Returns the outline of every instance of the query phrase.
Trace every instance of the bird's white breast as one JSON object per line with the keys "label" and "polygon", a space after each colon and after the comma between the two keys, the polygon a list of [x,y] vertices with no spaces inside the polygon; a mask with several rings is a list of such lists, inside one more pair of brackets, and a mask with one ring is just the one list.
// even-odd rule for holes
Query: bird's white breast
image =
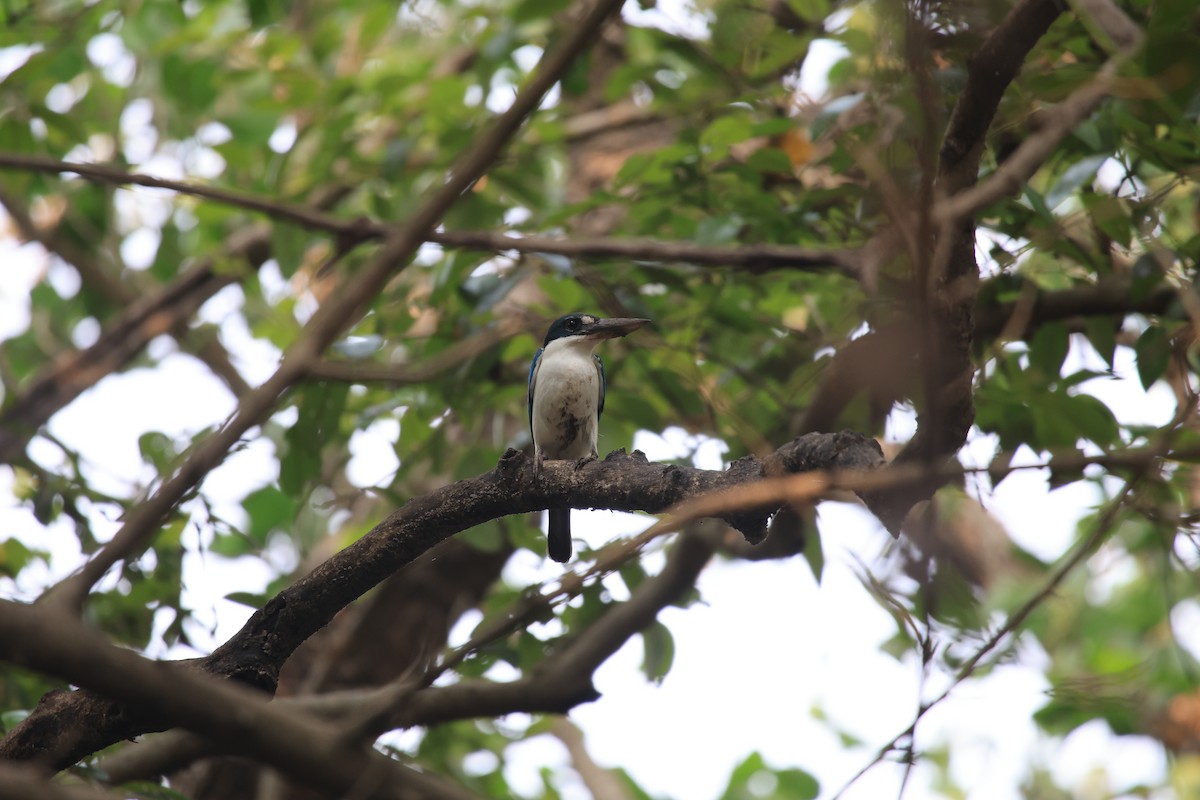
{"label": "bird's white breast", "polygon": [[580,339],[562,339],[549,342],[539,361],[534,390],[532,424],[534,442],[548,459],[573,459],[586,457],[594,453],[596,448],[599,393],[599,376],[592,357],[593,343]]}

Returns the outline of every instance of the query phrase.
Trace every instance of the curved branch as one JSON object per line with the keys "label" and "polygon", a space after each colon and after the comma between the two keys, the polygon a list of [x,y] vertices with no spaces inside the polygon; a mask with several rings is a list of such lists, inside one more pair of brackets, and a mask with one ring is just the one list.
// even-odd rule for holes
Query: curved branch
{"label": "curved branch", "polygon": [[565,713],[577,705],[599,699],[592,682],[593,673],[630,638],[650,625],[665,606],[677,600],[692,587],[715,551],[712,543],[696,533],[684,533],[672,550],[662,571],[641,584],[628,601],[617,604],[562,650],[550,656],[531,674],[510,683],[472,680],[444,687],[432,687],[413,694],[385,724],[392,728],[436,724],[469,717],[493,717],[517,711],[552,713]]}
{"label": "curved branch", "polygon": [[[278,594],[251,617],[237,634],[198,664],[203,670],[273,692],[282,664],[300,644],[329,621],[342,608],[436,544],[458,532],[497,517],[555,507],[591,507],[659,512],[695,496],[760,480],[766,476],[823,469],[834,470],[870,469],[883,463],[879,445],[872,439],[848,432],[836,434],[810,434],[786,444],[764,462],[747,456],[722,472],[650,463],[639,452],[629,456],[621,450],[598,462],[547,462],[539,479],[535,477],[530,459],[517,451],[508,450],[495,469],[476,478],[458,482],[409,501],[363,537]],[[0,741],[0,758],[27,760],[55,752],[54,763],[62,767],[114,742],[155,729],[144,721],[131,718],[120,703],[83,690],[49,694],[34,712]],[[749,538],[761,538],[774,503],[722,514],[723,518]]]}

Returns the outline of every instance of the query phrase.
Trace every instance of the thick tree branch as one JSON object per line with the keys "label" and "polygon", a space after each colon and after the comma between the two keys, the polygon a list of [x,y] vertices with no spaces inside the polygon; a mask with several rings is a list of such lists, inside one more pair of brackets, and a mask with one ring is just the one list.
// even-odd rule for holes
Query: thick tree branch
{"label": "thick tree branch", "polygon": [[[1142,44],[1144,34],[1121,10],[1108,0],[1076,0],[1076,5],[1106,36],[1117,53],[1099,69],[1095,77],[1042,116],[1038,132],[1026,138],[1013,154],[982,183],[978,184],[975,176],[982,151],[982,135],[990,121],[1007,81],[999,87],[999,94],[980,92],[990,105],[990,110],[957,107],[942,152],[944,173],[950,180],[944,188],[948,197],[939,204],[936,211],[939,222],[950,228],[1004,196],[1017,192],[1040,167],[1058,144],[1111,92],[1119,68]],[[996,32],[1013,27],[1013,41],[1007,46],[992,46],[993,34],[970,63],[971,74],[992,68],[1012,78],[1027,54],[1029,48],[1021,49],[1017,36],[1026,36],[1016,26],[1032,25],[1043,32],[1059,13],[1058,3],[1047,0],[1027,0],[1014,9]],[[973,148],[966,148],[970,136],[959,136],[954,123],[962,116],[962,130],[978,134],[980,142]],[[988,122],[978,131],[977,118]],[[1030,47],[1042,33],[1029,40]]]}
{"label": "thick tree branch", "polygon": [[[518,452],[509,450],[494,470],[471,480],[458,482],[409,501],[357,542],[337,554],[286,589],[253,614],[241,631],[199,663],[207,671],[273,692],[284,660],[346,605],[445,538],[490,519],[552,507],[590,507],[657,512],[671,508],[687,498],[780,474],[815,469],[868,469],[880,464],[883,458],[875,441],[852,433],[808,435],[786,445],[765,461],[743,458],[723,472],[649,463],[639,454],[614,453],[604,460],[584,463],[548,462],[540,479],[534,477],[530,459]],[[50,695],[0,743],[0,758],[26,760],[47,752],[57,752],[55,764],[63,767],[107,745],[153,729],[125,714],[120,704],[81,690]],[[774,504],[739,510],[721,516],[749,538],[761,538]]]}
{"label": "thick tree branch", "polygon": [[621,0],[597,0],[544,57],[533,75],[511,104],[455,163],[445,181],[437,187],[411,217],[394,227],[370,261],[317,310],[299,339],[287,350],[278,369],[267,381],[244,397],[232,417],[217,431],[201,441],[179,467],[164,480],[146,501],[130,510],[120,530],[79,572],[53,588],[56,601],[79,609],[92,585],[113,565],[145,545],[178,502],[200,482],[207,473],[220,464],[247,430],[261,423],[276,406],[281,396],[303,377],[328,346],[360,317],[372,300],[396,271],[403,268],[457,198],[478,180],[578,54],[588,46],[604,22],[621,7]]}
{"label": "thick tree branch", "polygon": [[[628,603],[615,606],[605,618],[547,660],[537,672],[511,685],[478,680],[449,687],[421,688],[462,659],[453,656],[422,677],[375,689],[346,691],[282,701],[330,719],[359,718],[352,726],[357,735],[376,734],[391,727],[435,724],[457,719],[514,712],[558,712],[595,698],[588,676],[627,637],[646,627],[653,608],[671,600],[717,549],[726,548],[725,531],[694,527],[692,521],[715,514],[740,519],[789,502],[810,504],[834,489],[855,491],[868,499],[894,487],[935,479],[942,481],[969,473],[986,472],[997,477],[1026,469],[1076,473],[1091,465],[1137,473],[1149,471],[1164,460],[1196,458],[1196,451],[1166,451],[1157,446],[1089,456],[1074,450],[1037,463],[1013,465],[1013,454],[999,454],[988,467],[966,469],[956,464],[924,465],[912,464],[862,471],[881,456],[871,440],[847,434],[807,436],[780,450],[781,461],[797,466],[809,463],[834,470],[739,482],[727,473],[725,482],[704,471],[650,464],[618,453],[583,467],[595,472],[590,478],[608,486],[609,502],[602,507],[635,509],[636,497],[647,483],[715,485],[714,492],[687,496],[673,507],[673,516],[638,536],[635,545],[686,524],[685,544],[674,549],[660,581],[644,582]],[[297,624],[288,615],[302,614],[321,622],[329,576],[376,568],[370,563],[382,557],[394,558],[399,544],[380,540],[408,526],[395,519],[406,515],[407,505],[353,546],[326,562],[315,580],[304,579],[283,592],[225,646],[228,650],[256,628],[283,636],[285,626]],[[605,555],[583,577],[568,572],[557,595],[536,597],[454,653],[466,655],[545,611],[555,596],[567,597],[588,578],[616,568],[636,546]],[[211,752],[210,746],[184,736],[173,736],[142,755],[127,754],[111,765],[114,772],[127,778]],[[65,714],[67,726],[84,710],[95,720],[109,720],[121,714],[121,705],[86,693],[62,693],[47,699],[34,713],[39,725],[57,724],[55,713]],[[498,482],[524,498],[532,475],[505,480],[494,472],[434,494],[422,508],[447,502],[452,495],[468,505],[486,501]],[[552,495],[579,480],[578,470],[565,462],[551,462],[543,479]],[[53,739],[37,729],[12,736],[0,746],[0,756],[19,758],[16,740],[22,739],[26,748],[46,747]],[[500,467],[528,471],[524,457],[511,452]],[[201,666],[221,674],[233,674],[228,666],[215,665],[211,656]],[[133,736],[142,729],[125,727],[122,735]],[[269,657],[277,659],[281,646],[271,646]],[[73,701],[43,709],[64,696]],[[260,654],[251,652],[244,661],[248,663]],[[672,477],[676,469],[692,475]],[[793,555],[792,548],[775,555]]]}
{"label": "thick tree branch", "polygon": [[[833,359],[816,397],[801,421],[800,431],[828,430],[851,398],[861,390],[872,391],[872,407],[885,414],[895,400],[912,394],[918,384],[912,377],[919,364],[932,377],[919,431],[902,455],[904,459],[925,460],[933,456],[953,453],[964,439],[974,417],[970,378],[974,371],[969,357],[974,328],[972,316],[978,271],[974,255],[974,224],[969,220],[946,226],[941,210],[947,199],[934,206],[934,218],[942,224],[938,247],[943,253],[927,271],[931,282],[917,287],[930,311],[916,320],[902,319],[847,344]],[[976,184],[986,134],[1001,99],[1034,45],[1062,11],[1056,0],[1020,0],[969,59],[966,84],[955,105],[940,148],[936,191],[943,199]],[[896,504],[911,507],[903,497]],[[897,530],[898,518],[888,526]]]}
{"label": "thick tree branch", "polygon": [[[1132,281],[1126,278],[1110,277],[1095,284],[1052,292],[1039,293],[1034,296],[1023,331],[1017,333],[1023,335],[1043,324],[1080,317],[1119,316],[1136,313],[1159,314],[1166,312],[1178,296],[1177,291],[1169,286],[1137,295],[1132,294]],[[976,333],[980,339],[989,339],[998,336],[1018,310],[1021,300],[976,310]]]}
{"label": "thick tree branch", "polygon": [[59,782],[53,782],[46,776],[31,767],[0,763],[0,800],[123,800],[123,796],[116,795],[79,785],[65,785]]}
{"label": "thick tree branch", "polygon": [[152,726],[179,725],[207,737],[228,751],[251,756],[337,796],[358,795],[379,798],[466,798],[467,793],[404,767],[367,747],[355,746],[307,715],[269,703],[265,696],[236,683],[216,681],[200,672],[152,661],[123,648],[116,647],[72,617],[44,607],[29,606],[0,601],[0,656],[9,662],[83,686],[123,702],[129,716]]}

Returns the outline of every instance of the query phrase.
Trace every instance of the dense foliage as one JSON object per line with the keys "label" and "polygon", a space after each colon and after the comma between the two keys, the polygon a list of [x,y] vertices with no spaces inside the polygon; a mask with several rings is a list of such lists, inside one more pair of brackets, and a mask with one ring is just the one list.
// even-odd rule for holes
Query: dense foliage
{"label": "dense foliage", "polygon": [[[606,347],[610,388],[601,449],[630,448],[637,431],[686,430],[690,447],[716,439],[728,460],[768,456],[801,434],[849,429],[880,438],[900,466],[869,488],[860,476],[834,475],[830,504],[863,498],[881,524],[857,565],[863,589],[896,624],[884,649],[928,680],[914,728],[931,702],[1006,663],[1033,665],[1050,687],[1035,722],[1048,744],[1097,721],[1119,737],[1147,737],[1169,761],[1153,786],[1104,785],[1098,795],[1200,793],[1200,726],[1196,398],[1200,197],[1200,19],[1191,0],[953,1],[724,0],[629,7],[571,60],[550,95],[473,181],[465,162],[533,75],[544,51],[582,26],[582,12],[564,0],[98,2],[4,3],[0,41],[0,257],[9,318],[0,321],[0,480],[11,521],[0,555],[0,689],[8,759],[73,763],[76,781],[127,780],[122,797],[284,797],[248,763],[207,756],[232,751],[317,787],[298,764],[241,730],[218,731],[96,655],[92,674],[54,646],[103,647],[81,633],[77,620],[144,654],[210,652],[229,637],[194,591],[207,570],[266,576],[266,590],[232,579],[222,592],[274,622],[274,597],[413,499],[492,470],[508,448],[528,448],[525,375],[548,321],[570,310],[652,318],[654,327]],[[680,521],[642,539],[589,538],[572,575],[534,587],[504,566],[545,548],[539,514],[514,506],[462,531],[422,529],[407,567],[345,590],[330,614],[365,593],[280,665],[246,667],[240,638],[201,666],[292,698],[311,724],[304,698],[326,693],[361,739],[377,740],[423,796],[509,796],[508,745],[555,731],[593,795],[648,797],[626,773],[596,768],[561,713],[590,698],[590,672],[632,636],[642,640],[646,678],[661,682],[674,664],[672,632],[656,612],[701,601],[700,572],[792,558],[819,579],[835,530],[812,514],[814,495],[779,494],[768,539],[754,548],[727,526]],[[1076,531],[1006,531],[987,512],[1011,472],[1038,465],[1052,504],[1078,504]],[[726,798],[832,796],[798,748],[795,763],[779,769],[752,753],[730,777]],[[964,797],[953,738],[931,742],[899,730],[877,759],[932,767],[928,792]],[[219,744],[127,767],[130,735],[182,726]],[[112,415],[153,406],[135,421],[137,457],[96,463],[95,437],[116,423],[95,414],[102,394]],[[127,712],[112,728],[94,728],[86,691],[30,714],[44,693],[69,684],[119,698]],[[1042,763],[1031,763],[1019,791],[1034,798],[1071,794]],[[169,395],[141,396],[134,375],[185,374]],[[27,601],[59,644],[15,635]],[[455,175],[471,184],[422,226],[415,223]],[[380,719],[365,717],[357,690],[382,686]],[[587,665],[582,686],[556,684],[566,663]],[[42,593],[89,557],[97,572]],[[448,647],[449,632],[474,608],[478,625]],[[828,94],[811,98],[800,88],[827,69]],[[564,784],[547,773],[539,796],[558,797]],[[1029,545],[1043,535],[1063,544],[1050,554]],[[224,389],[198,389],[201,364]],[[4,779],[41,781],[9,764]],[[1120,396],[1107,390],[1117,379],[1139,387]],[[359,468],[370,446],[385,466]],[[71,731],[103,731],[85,747]],[[873,757],[847,733],[844,749]],[[418,226],[406,250],[397,228]]]}

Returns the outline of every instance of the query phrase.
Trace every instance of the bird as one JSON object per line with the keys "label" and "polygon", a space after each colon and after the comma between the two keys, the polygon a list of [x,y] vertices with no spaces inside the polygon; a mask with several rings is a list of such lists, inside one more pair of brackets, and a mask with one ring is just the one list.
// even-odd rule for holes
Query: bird
{"label": "bird", "polygon": [[[598,422],[605,405],[605,374],[603,362],[595,350],[603,340],[626,336],[651,321],[643,318],[602,318],[584,313],[571,313],[557,319],[549,327],[542,347],[536,351],[530,369],[528,383],[528,405],[530,429],[533,438],[535,475],[541,475],[544,459],[572,460],[597,457]],[[570,508],[550,508],[548,512],[548,556],[555,561],[565,564],[571,557]]]}

